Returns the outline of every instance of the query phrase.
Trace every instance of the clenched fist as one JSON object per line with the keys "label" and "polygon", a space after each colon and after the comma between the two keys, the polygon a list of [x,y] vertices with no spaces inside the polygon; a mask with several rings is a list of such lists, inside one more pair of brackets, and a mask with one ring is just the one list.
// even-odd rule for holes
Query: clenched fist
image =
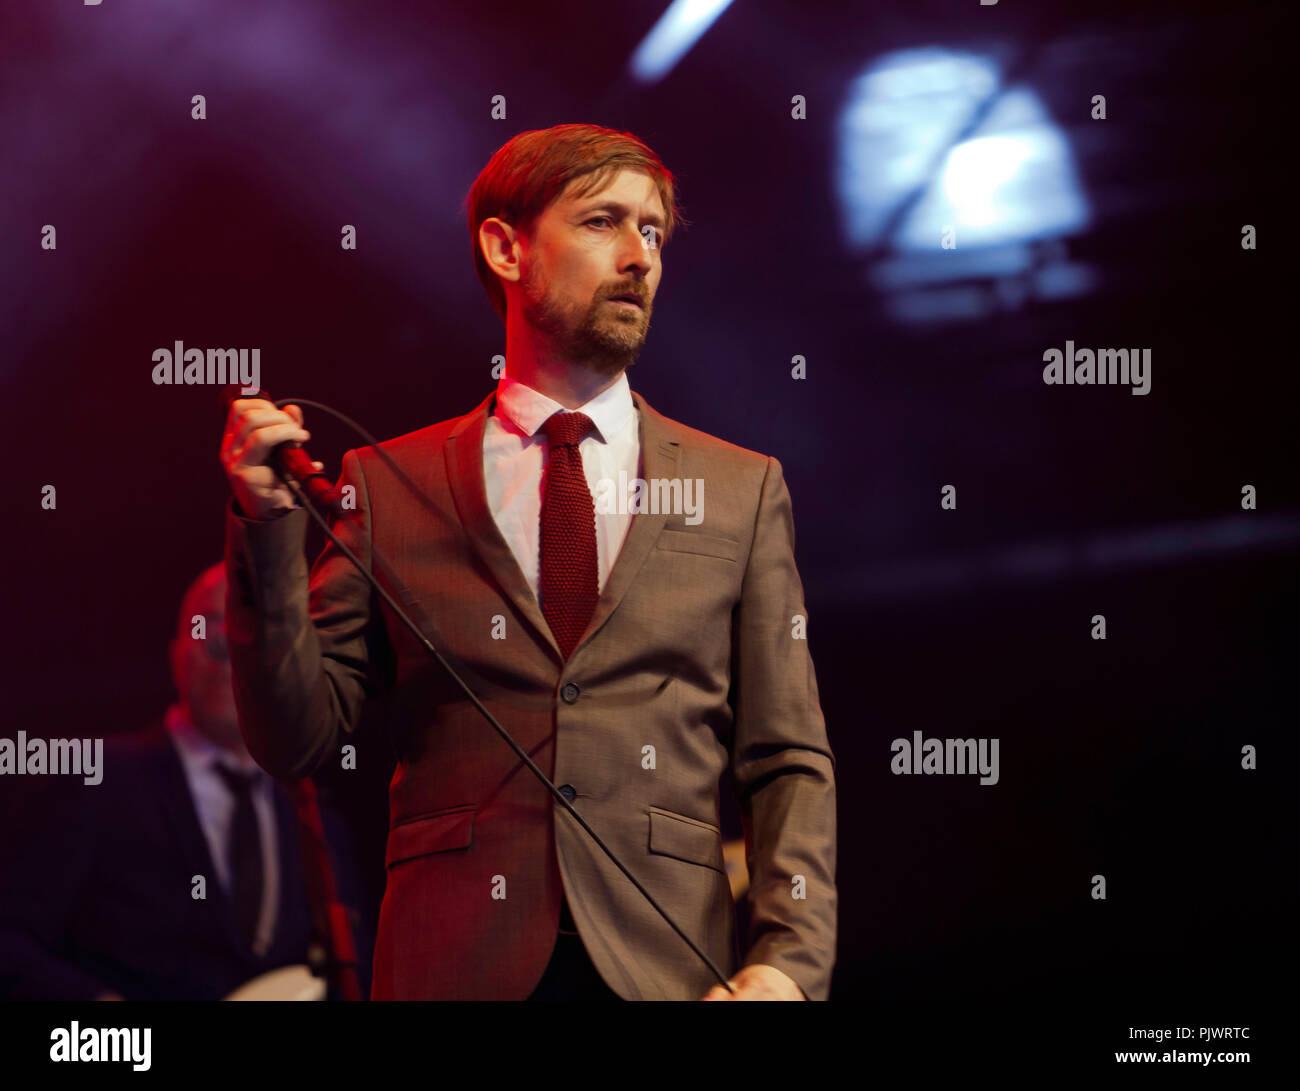
{"label": "clenched fist", "polygon": [[[294,495],[279,479],[269,462],[272,451],[285,441],[300,444],[310,439],[300,407],[291,404],[280,410],[267,400],[256,398],[238,398],[231,403],[222,440],[220,458],[238,505],[247,518],[262,520],[295,506]],[[314,461],[313,467],[320,470],[324,464]]]}

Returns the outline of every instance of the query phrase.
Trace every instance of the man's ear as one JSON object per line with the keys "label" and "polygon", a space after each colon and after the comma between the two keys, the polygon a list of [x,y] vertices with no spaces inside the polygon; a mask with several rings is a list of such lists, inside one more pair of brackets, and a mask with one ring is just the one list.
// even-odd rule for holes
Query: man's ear
{"label": "man's ear", "polygon": [[520,279],[520,240],[518,232],[510,225],[498,218],[492,217],[485,220],[479,227],[479,246],[485,261],[492,270],[504,280],[516,281]]}

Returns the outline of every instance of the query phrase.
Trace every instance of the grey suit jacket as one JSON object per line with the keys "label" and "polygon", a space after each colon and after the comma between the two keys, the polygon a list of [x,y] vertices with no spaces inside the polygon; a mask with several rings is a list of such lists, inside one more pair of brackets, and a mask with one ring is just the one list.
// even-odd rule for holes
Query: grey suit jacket
{"label": "grey suit jacket", "polygon": [[[339,483],[356,506],[334,521],[334,531],[382,581],[399,580],[428,638],[533,760],[572,796],[572,805],[724,973],[761,962],[787,973],[811,1000],[827,998],[837,943],[835,769],[801,618],[807,616],[795,560],[791,503],[779,462],[664,418],[637,394],[643,479],[702,479],[704,521],[689,526],[681,513],[636,513],[588,628],[567,663],[486,503],[481,444],[495,392],[470,413],[385,442],[399,476],[369,448],[346,452]],[[297,777],[340,759],[367,696],[381,698],[400,759],[391,784],[386,886],[376,942],[373,999],[524,999],[542,977],[554,944],[563,892],[592,961],[610,988],[626,999],[698,999],[716,982],[711,973],[544,788],[331,542],[308,574],[303,549],[308,514],[300,508],[266,521],[246,520],[232,503],[227,515],[228,629],[241,727],[251,753],[272,774]],[[729,774],[741,807],[750,876],[750,930],[741,949],[723,860],[718,782]]]}

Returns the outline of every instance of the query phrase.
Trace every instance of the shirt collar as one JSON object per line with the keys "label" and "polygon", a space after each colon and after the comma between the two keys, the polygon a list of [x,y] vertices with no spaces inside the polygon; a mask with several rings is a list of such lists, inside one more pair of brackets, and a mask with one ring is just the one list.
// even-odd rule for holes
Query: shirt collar
{"label": "shirt collar", "polygon": [[[525,436],[535,436],[549,417],[566,408],[559,403],[530,387],[503,374],[498,383],[496,412]],[[627,424],[635,409],[625,370],[614,384],[576,410],[585,414],[593,421],[602,442],[607,442]]]}
{"label": "shirt collar", "polygon": [[210,768],[217,763],[242,772],[251,773],[261,770],[256,765],[245,766],[224,747],[203,735],[187,716],[179,704],[173,704],[167,709],[164,719],[165,727],[173,740],[186,767],[191,769]]}

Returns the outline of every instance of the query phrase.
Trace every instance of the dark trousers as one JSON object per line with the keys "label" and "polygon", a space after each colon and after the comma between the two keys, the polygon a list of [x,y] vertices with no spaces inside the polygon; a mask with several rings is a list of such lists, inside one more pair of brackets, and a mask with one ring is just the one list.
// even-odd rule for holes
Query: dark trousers
{"label": "dark trousers", "polygon": [[577,932],[566,903],[562,905],[560,927],[553,953],[541,980],[527,1000],[532,1001],[616,1001],[621,999],[604,981],[592,963]]}

